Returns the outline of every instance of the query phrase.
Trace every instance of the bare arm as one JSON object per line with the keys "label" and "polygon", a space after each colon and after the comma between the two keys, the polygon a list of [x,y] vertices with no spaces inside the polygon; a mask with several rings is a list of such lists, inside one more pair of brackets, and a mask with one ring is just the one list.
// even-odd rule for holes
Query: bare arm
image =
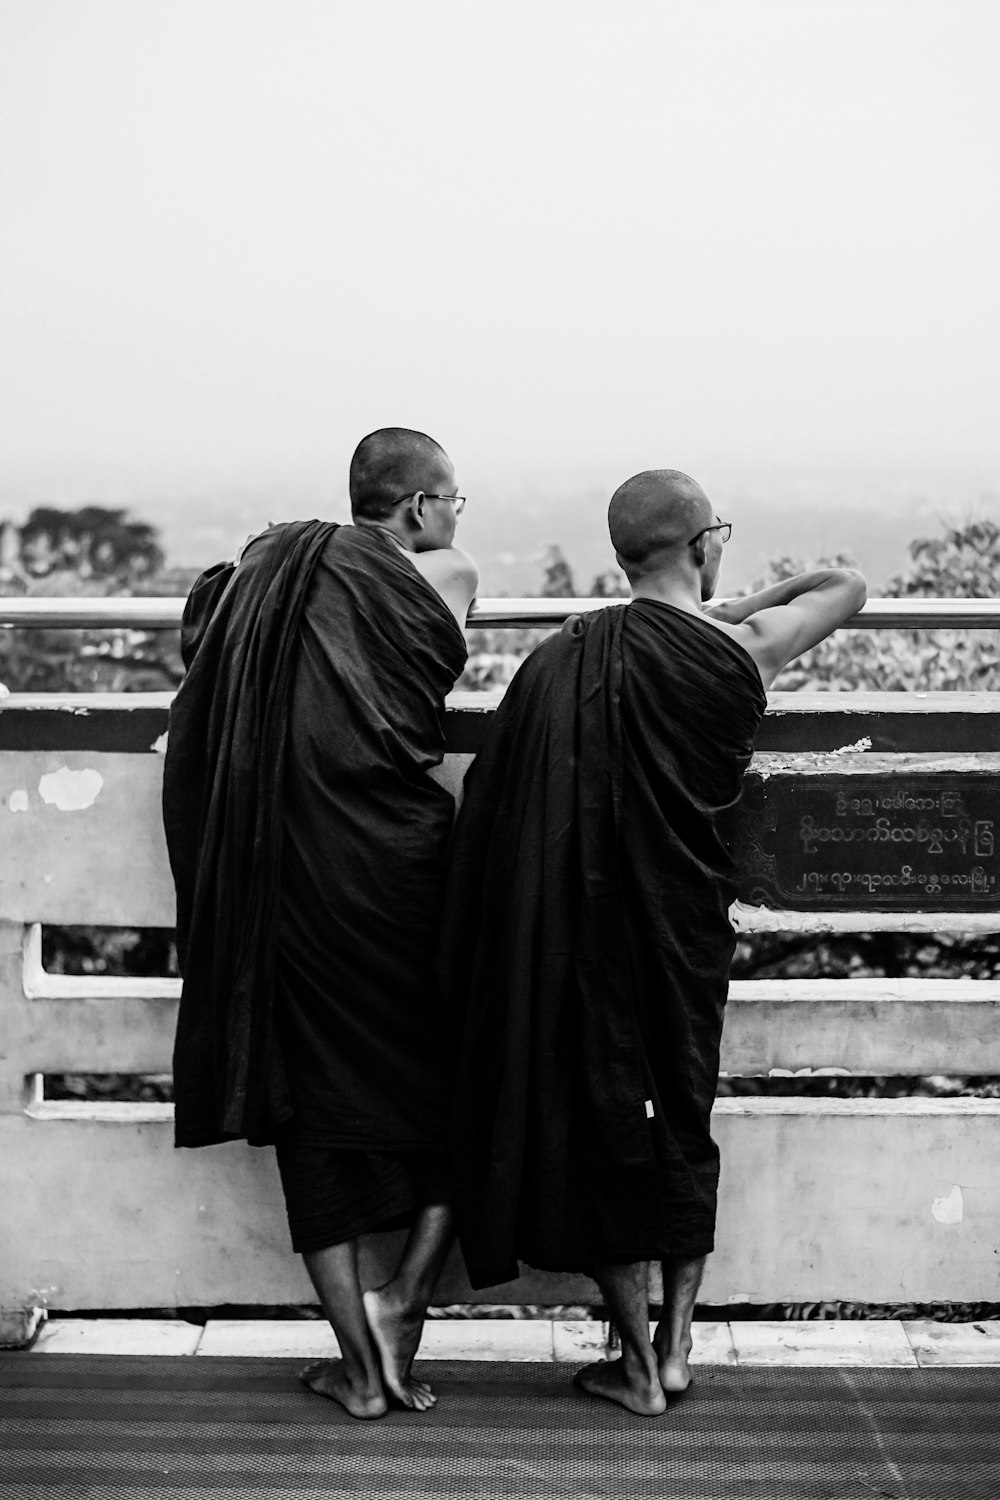
{"label": "bare arm", "polygon": [[466,623],[467,614],[478,585],[478,569],[473,559],[460,549],[452,547],[407,553],[409,560],[441,596],[462,628]]}
{"label": "bare arm", "polygon": [[719,627],[735,638],[754,659],[766,688],[790,661],[827,637],[861,608],[867,596],[865,580],[856,569],[819,569],[784,581],[745,599],[728,601],[707,613]]}
{"label": "bare arm", "polygon": [[766,609],[786,605],[803,594],[812,590],[835,576],[851,570],[825,568],[811,570],[774,583],[754,593],[707,604],[702,611],[706,616],[720,623],[736,625],[745,622],[749,617]]}

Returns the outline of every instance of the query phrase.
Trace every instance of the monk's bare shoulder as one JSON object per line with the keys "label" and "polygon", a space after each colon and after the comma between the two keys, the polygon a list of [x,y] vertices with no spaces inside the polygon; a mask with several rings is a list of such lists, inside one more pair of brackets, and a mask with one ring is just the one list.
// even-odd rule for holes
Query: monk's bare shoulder
{"label": "monk's bare shoulder", "polygon": [[765,689],[769,687],[783,667],[846,623],[865,604],[867,589],[863,575],[854,568],[823,568],[796,575],[751,595],[708,606],[703,612],[704,618],[739,642],[757,664]]}
{"label": "monk's bare shoulder", "polygon": [[747,631],[743,624],[734,624],[721,617],[719,613],[714,613],[708,609],[702,612],[701,618],[738,643],[754,660],[760,671],[760,664],[753,649],[754,641],[751,633]]}
{"label": "monk's bare shoulder", "polygon": [[475,595],[478,584],[478,569],[473,559],[461,549],[451,547],[408,553],[409,558],[415,567],[441,596],[461,626],[465,625],[469,608]]}

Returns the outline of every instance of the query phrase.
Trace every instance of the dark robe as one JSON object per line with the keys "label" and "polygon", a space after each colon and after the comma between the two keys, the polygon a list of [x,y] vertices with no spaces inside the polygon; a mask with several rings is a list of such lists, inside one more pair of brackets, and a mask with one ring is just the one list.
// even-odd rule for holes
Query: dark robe
{"label": "dark robe", "polygon": [[534,653],[514,677],[469,774],[453,843],[440,962],[449,1009],[462,1036],[453,1132],[454,1188],[462,1245],[473,1286],[491,1285],[516,1277],[518,1258],[541,1269],[584,1270],[597,1263],[707,1254],[713,1243],[719,1155],[709,1132],[733,934],[727,911],[736,891],[727,829],[766,701],[756,664],[736,642],[705,620],[658,602],[641,600],[572,620]]}
{"label": "dark robe", "polygon": [[311,521],[272,528],[248,548],[238,568],[215,569],[198,580],[185,612],[182,644],[189,670],[172,706],[164,781],[164,820],[178,900],[178,947],[184,980],[174,1057],[176,1144],[194,1146],[237,1138],[267,1144],[292,1122],[314,1138],[352,1146],[428,1148],[444,1138],[440,1002],[431,968],[452,799],[426,773],[443,758],[444,697],[465,663],[465,638],[443,600],[384,533]]}

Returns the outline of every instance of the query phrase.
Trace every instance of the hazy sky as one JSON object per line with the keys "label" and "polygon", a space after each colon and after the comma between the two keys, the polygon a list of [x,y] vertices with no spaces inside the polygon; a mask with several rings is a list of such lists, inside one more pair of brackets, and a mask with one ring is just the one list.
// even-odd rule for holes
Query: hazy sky
{"label": "hazy sky", "polygon": [[342,487],[352,445],[373,426],[399,422],[439,435],[471,482],[516,475],[626,474],[642,467],[934,469],[997,474],[1000,397],[1000,3],[981,0],[269,0],[0,0],[0,505],[267,488],[307,496]]}

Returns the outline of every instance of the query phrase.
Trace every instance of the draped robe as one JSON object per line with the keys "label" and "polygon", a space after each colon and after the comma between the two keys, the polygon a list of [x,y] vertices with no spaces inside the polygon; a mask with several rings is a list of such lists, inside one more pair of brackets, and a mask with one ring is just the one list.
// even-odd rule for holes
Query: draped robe
{"label": "draped robe", "polygon": [[756,666],[740,645],[705,619],[656,601],[640,600],[572,620],[534,653],[514,677],[469,775],[453,842],[439,965],[451,1017],[461,1039],[453,1127],[454,1186],[461,1242],[473,1285],[491,1285],[516,1277],[518,1259],[540,1268],[582,1270],[598,1262],[707,1254],[713,1243],[719,1156],[709,1130],[733,937],[727,910],[735,894],[728,828],[766,700]]}
{"label": "draped robe", "polygon": [[178,900],[178,946],[184,981],[174,1056],[176,1143],[194,1146],[240,1137],[264,1145],[292,1120],[305,1138],[357,1148],[422,1150],[441,1146],[445,1135],[441,1005],[432,965],[453,802],[427,774],[443,757],[444,698],[466,659],[463,633],[442,599],[391,540],[378,530],[309,522],[274,527],[248,547],[238,567],[215,568],[198,581],[186,607],[182,643],[189,671],[172,705],[164,781],[164,820]]}

